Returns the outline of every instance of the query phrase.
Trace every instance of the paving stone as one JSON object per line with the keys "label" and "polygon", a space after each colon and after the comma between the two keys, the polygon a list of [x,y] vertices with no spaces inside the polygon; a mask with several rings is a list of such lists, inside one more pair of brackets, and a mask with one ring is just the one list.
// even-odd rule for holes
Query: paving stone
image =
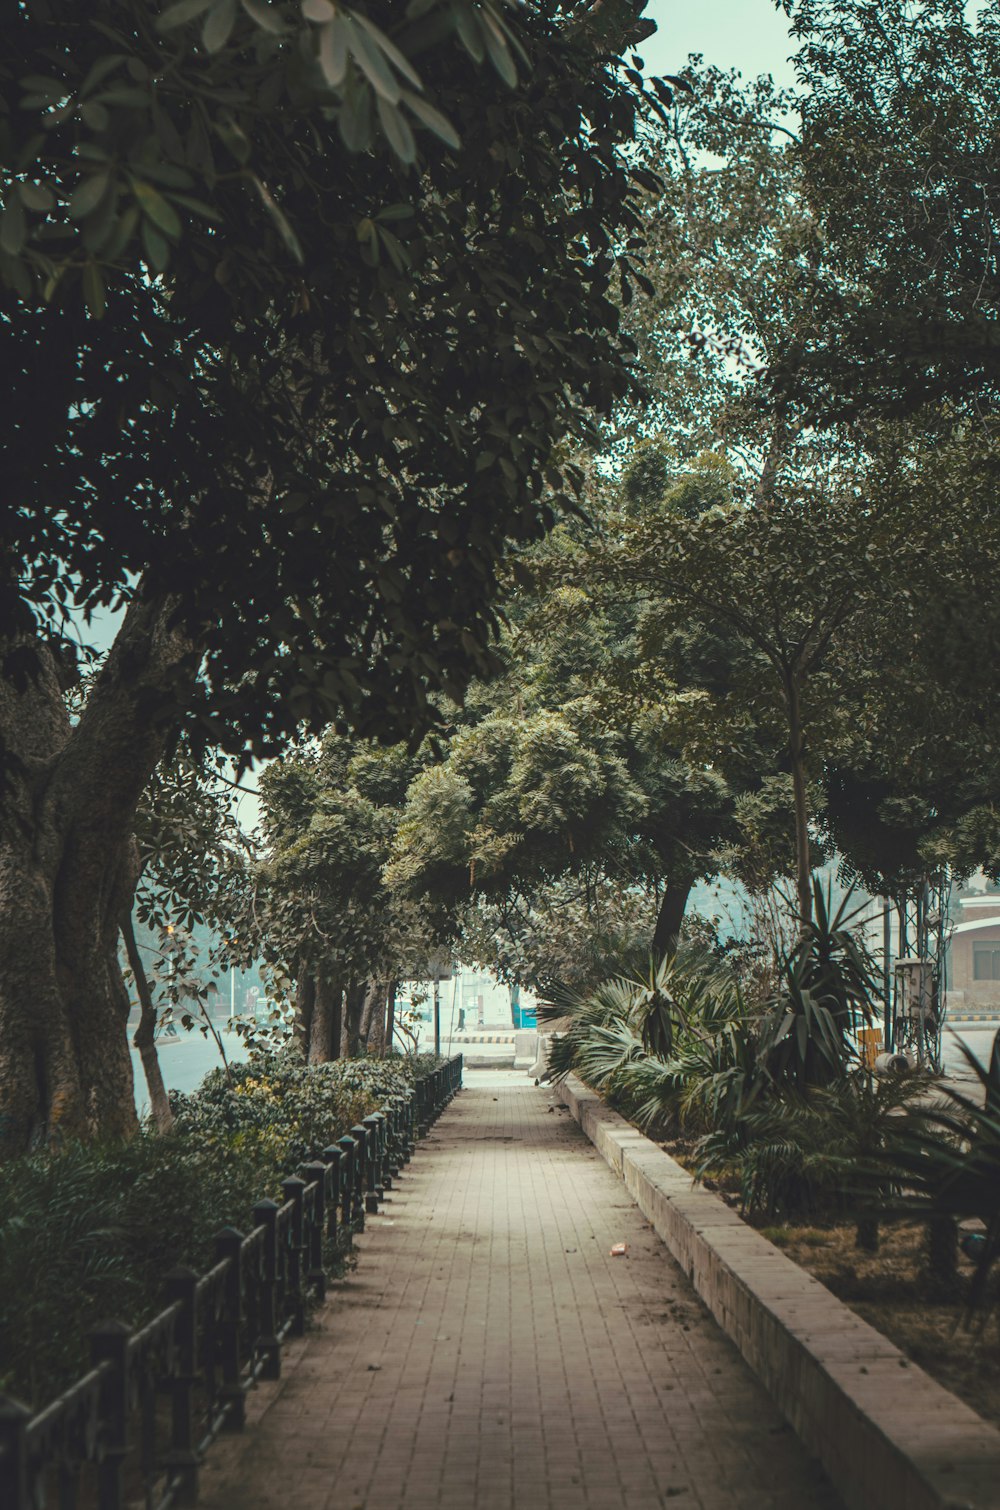
{"label": "paving stone", "polygon": [[[219,1441],[204,1467],[202,1500],[207,1510],[559,1510],[770,1510],[778,1505],[837,1510],[840,1503],[729,1341],[708,1316],[681,1270],[570,1118],[550,1112],[552,1093],[491,1074],[478,1086],[464,1089],[417,1151],[382,1218],[370,1216],[356,1270],[334,1288],[313,1332],[291,1352],[281,1381],[255,1391],[245,1434]],[[629,1255],[612,1259],[611,1246],[624,1240]]]}

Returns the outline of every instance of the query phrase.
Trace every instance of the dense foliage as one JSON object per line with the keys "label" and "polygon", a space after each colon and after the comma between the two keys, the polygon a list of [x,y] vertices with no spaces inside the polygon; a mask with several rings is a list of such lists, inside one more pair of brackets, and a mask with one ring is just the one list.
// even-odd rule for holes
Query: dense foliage
{"label": "dense foliage", "polygon": [[212,1260],[214,1234],[229,1224],[245,1231],[254,1203],[279,1193],[280,1180],[417,1077],[435,1067],[434,1059],[361,1061],[307,1069],[294,1053],[258,1056],[232,1067],[233,1085],[214,1070],[197,1093],[173,1097],[175,1129],[164,1136],[145,1130],[126,1144],[66,1147],[5,1162],[0,1168],[0,1388],[40,1407],[87,1364],[87,1327],[112,1315],[135,1324],[151,1315],[161,1301],[165,1274],[179,1262],[204,1270]]}

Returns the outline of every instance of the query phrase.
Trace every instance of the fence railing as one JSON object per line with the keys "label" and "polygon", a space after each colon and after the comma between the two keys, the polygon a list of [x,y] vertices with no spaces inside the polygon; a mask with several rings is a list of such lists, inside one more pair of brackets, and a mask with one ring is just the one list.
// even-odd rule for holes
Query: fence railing
{"label": "fence railing", "polygon": [[204,1275],[180,1266],[165,1276],[165,1307],[137,1331],[115,1320],[91,1329],[91,1369],[37,1414],[10,1397],[0,1395],[0,1506],[5,1510],[77,1510],[78,1505],[114,1510],[141,1502],[150,1510],[195,1504],[203,1455],[220,1432],[242,1430],[247,1390],[259,1379],[279,1379],[283,1340],[304,1332],[308,1297],[324,1298],[328,1261],[364,1227],[365,1212],[374,1213],[421,1138],[461,1086],[462,1058],[458,1055],[365,1119],[282,1184],[283,1201],[261,1200],[253,1209],[249,1232],[223,1228],[215,1238],[215,1263]]}

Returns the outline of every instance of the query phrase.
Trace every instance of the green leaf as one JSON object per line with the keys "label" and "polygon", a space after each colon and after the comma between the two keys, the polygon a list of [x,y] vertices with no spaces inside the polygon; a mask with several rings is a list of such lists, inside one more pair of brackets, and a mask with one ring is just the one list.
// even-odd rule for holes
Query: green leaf
{"label": "green leaf", "polygon": [[456,27],[460,39],[468,54],[478,63],[482,62],[485,56],[484,42],[479,15],[475,12],[462,0],[458,0],[453,7]]}
{"label": "green leaf", "polygon": [[151,105],[152,97],[148,91],[139,87],[123,83],[117,85],[113,85],[99,94],[95,99],[94,103],[147,109]]}
{"label": "green leaf", "polygon": [[54,104],[66,98],[70,91],[65,82],[38,75],[28,75],[17,81],[24,94],[42,104]]}
{"label": "green leaf", "polygon": [[503,31],[495,19],[487,11],[480,14],[480,22],[491,61],[497,73],[509,87],[515,87],[518,81],[516,68]]}
{"label": "green leaf", "polygon": [[0,221],[0,249],[12,256],[17,256],[22,249],[27,238],[27,218],[20,198],[10,194]]}
{"label": "green leaf", "polygon": [[223,216],[209,204],[197,197],[182,193],[176,193],[171,197],[174,203],[182,205],[212,223],[219,224],[223,223]]}
{"label": "green leaf", "polygon": [[105,262],[114,262],[119,258],[131,241],[139,225],[140,213],[136,206],[130,205],[117,220],[109,238],[102,251]]}
{"label": "green leaf", "polygon": [[343,19],[339,15],[335,15],[332,21],[322,27],[319,36],[318,58],[326,81],[331,88],[338,88],[343,84],[347,67],[347,27]]}
{"label": "green leaf", "polygon": [[80,99],[86,99],[101,82],[117,69],[127,60],[125,54],[118,53],[99,58],[90,69],[78,91]]}
{"label": "green leaf", "polygon": [[369,144],[371,137],[370,92],[362,86],[352,83],[350,75],[338,119],[339,128],[345,144],[350,151],[357,152],[365,150]]}
{"label": "green leaf", "polygon": [[217,0],[206,18],[202,31],[202,43],[211,54],[220,51],[229,40],[237,17],[236,0]]}
{"label": "green leaf", "polygon": [[366,31],[374,43],[404,77],[418,90],[422,90],[422,82],[407,58],[389,38],[365,16],[359,13],[353,17],[354,22]]}
{"label": "green leaf", "polygon": [[104,171],[84,177],[80,182],[70,198],[67,211],[70,218],[79,220],[84,218],[98,207],[110,183],[110,172]]}
{"label": "green leaf", "polygon": [[250,141],[240,126],[230,116],[224,116],[213,122],[213,129],[239,163],[246,163],[250,157],[251,147]]}
{"label": "green leaf", "polygon": [[302,15],[307,20],[324,24],[333,20],[337,14],[335,7],[330,0],[302,0]]}
{"label": "green leaf", "polygon": [[392,148],[401,161],[409,165],[416,160],[416,147],[411,130],[400,110],[379,95],[375,100],[380,123],[384,133]]}
{"label": "green leaf", "polygon": [[106,131],[110,123],[109,113],[103,104],[96,101],[89,101],[79,106],[79,114],[84,121],[92,130],[100,132]]}
{"label": "green leaf", "polygon": [[83,290],[88,309],[93,318],[102,319],[106,309],[105,287],[101,271],[96,262],[88,262],[84,267],[82,279]]}
{"label": "green leaf", "polygon": [[395,235],[384,226],[379,225],[377,228],[379,239],[385,247],[394,266],[398,272],[403,273],[411,264],[411,259],[406,249]]}
{"label": "green leaf", "polygon": [[108,194],[96,211],[87,217],[83,229],[83,244],[88,253],[93,255],[101,251],[112,232],[116,222],[117,194]]}
{"label": "green leaf", "polygon": [[13,257],[0,251],[0,273],[5,281],[17,291],[24,300],[33,300],[35,296],[35,286],[31,275],[23,261],[17,257]]}
{"label": "green leaf", "polygon": [[144,214],[168,237],[173,240],[178,239],[182,232],[182,223],[173,206],[151,185],[143,181],[133,181],[134,192]]}
{"label": "green leaf", "polygon": [[304,259],[301,245],[295,232],[283,211],[262,181],[254,175],[250,176],[267,211],[277,227],[281,239],[296,261],[301,264]]}
{"label": "green leaf", "polygon": [[178,0],[178,2],[168,7],[166,11],[161,15],[156,24],[159,31],[167,31],[180,26],[196,18],[208,10],[213,0]]}
{"label": "green leaf", "polygon": [[410,91],[404,90],[401,97],[413,115],[447,145],[457,151],[461,146],[461,140],[457,132],[445,115],[421,97],[414,94]]}
{"label": "green leaf", "polygon": [[23,182],[17,187],[21,199],[28,208],[37,212],[46,212],[55,207],[55,196],[47,186]]}
{"label": "green leaf", "polygon": [[279,14],[264,0],[241,0],[242,7],[246,13],[255,24],[272,34],[282,34],[285,29],[284,24]]}
{"label": "green leaf", "polygon": [[169,264],[169,244],[150,219],[142,218],[141,235],[143,246],[150,265],[155,272],[163,272]]}
{"label": "green leaf", "polygon": [[384,207],[377,213],[376,220],[380,223],[388,223],[397,222],[414,218],[414,211],[411,205],[401,202]]}
{"label": "green leaf", "polygon": [[382,54],[368,38],[360,27],[353,23],[351,18],[344,21],[347,29],[347,45],[352,56],[380,98],[395,105],[401,97],[401,87]]}

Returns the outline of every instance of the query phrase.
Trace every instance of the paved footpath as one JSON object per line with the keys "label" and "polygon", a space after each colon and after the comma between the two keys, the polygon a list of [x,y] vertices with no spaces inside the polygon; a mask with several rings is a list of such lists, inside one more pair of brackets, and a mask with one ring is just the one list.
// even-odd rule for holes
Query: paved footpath
{"label": "paved footpath", "polygon": [[[335,1290],[315,1329],[289,1352],[283,1380],[255,1391],[244,1436],[222,1438],[203,1470],[203,1504],[209,1510],[565,1510],[644,1510],[667,1505],[715,1510],[837,1510],[839,1501],[623,1189],[549,1090],[527,1086],[521,1075],[467,1072],[468,1083],[417,1151],[383,1211],[358,1240],[359,1265]],[[626,1258],[609,1256],[618,1241],[629,1244]]]}

